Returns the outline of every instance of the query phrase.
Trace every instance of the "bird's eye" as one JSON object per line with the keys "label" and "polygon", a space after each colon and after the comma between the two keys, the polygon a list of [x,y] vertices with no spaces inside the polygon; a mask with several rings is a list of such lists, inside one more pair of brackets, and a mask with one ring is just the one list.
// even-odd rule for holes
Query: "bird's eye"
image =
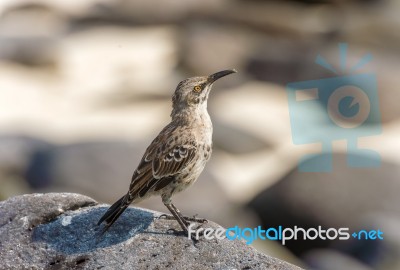
{"label": "bird's eye", "polygon": [[194,87],[194,91],[196,92],[200,92],[202,90],[201,86],[198,85]]}

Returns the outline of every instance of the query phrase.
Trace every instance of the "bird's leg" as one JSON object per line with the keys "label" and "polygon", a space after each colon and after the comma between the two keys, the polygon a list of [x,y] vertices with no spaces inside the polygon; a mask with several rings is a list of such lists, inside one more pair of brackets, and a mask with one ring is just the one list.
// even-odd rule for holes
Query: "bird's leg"
{"label": "bird's leg", "polygon": [[172,207],[172,203],[165,203],[164,201],[164,205],[166,206],[173,216],[178,222],[181,227],[186,234],[188,234],[188,227],[189,223],[185,220],[181,214],[175,210],[177,208]]}
{"label": "bird's leg", "polygon": [[[207,223],[209,221],[206,219],[202,218],[198,218],[195,216],[191,217],[185,216],[183,216],[179,210],[180,209],[177,209],[175,205],[171,203],[168,204],[172,207],[176,214],[179,215],[181,219],[185,220],[187,225],[189,225],[189,222],[203,223]],[[171,215],[163,214],[159,216],[159,218],[163,218],[168,220],[172,220],[176,219],[175,216],[176,215]],[[170,212],[172,213],[171,209]],[[167,207],[169,210],[168,206]]]}
{"label": "bird's leg", "polygon": [[171,205],[178,214],[184,219],[188,222],[189,221],[200,223],[207,223],[208,221],[207,219],[201,218],[197,218],[196,216],[190,217],[184,216],[180,213],[179,209],[177,209],[175,205],[171,203]]}
{"label": "bird's leg", "polygon": [[[188,236],[196,243],[197,243],[199,239],[198,239],[193,235],[189,234],[189,230],[188,227],[190,224],[175,206],[170,202],[166,203],[165,201],[164,204],[172,214],[174,216],[167,215],[163,215],[161,216],[165,216],[166,219],[173,218],[171,219],[176,219],[183,230],[187,236]],[[197,235],[203,235],[203,232],[201,232]],[[201,225],[197,227],[196,230],[202,226],[203,225]],[[174,229],[171,230],[175,231]]]}

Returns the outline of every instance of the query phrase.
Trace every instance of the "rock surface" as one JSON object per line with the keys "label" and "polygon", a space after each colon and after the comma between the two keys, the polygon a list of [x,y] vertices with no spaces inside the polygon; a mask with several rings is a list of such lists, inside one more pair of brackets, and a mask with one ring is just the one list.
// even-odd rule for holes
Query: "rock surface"
{"label": "rock surface", "polygon": [[[14,197],[0,203],[0,269],[166,269],[262,269],[301,269],[295,266],[260,253],[238,240],[233,241],[225,239],[216,241],[203,239],[196,243],[183,236],[173,232],[168,232],[169,228],[178,229],[176,222],[163,219],[155,219],[161,214],[137,208],[129,208],[107,233],[101,236],[101,228],[95,225],[99,218],[107,208],[107,205],[100,205],[91,198],[77,194],[59,193],[25,195]],[[207,227],[219,228],[217,224],[208,222]]]}

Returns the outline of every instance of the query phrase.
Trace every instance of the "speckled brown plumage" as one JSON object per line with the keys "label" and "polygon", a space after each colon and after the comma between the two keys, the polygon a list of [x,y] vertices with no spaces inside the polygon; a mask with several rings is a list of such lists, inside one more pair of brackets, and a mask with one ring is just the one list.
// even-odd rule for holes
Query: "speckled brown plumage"
{"label": "speckled brown plumage", "polygon": [[225,70],[208,76],[188,78],[179,83],[172,98],[172,104],[171,121],[157,136],[146,150],[136,170],[134,171],[128,192],[108,209],[98,223],[106,222],[105,231],[111,226],[131,203],[136,203],[152,195],[161,195],[162,201],[179,223],[183,230],[187,232],[188,221],[171,202],[172,194],[182,191],[196,181],[211,156],[212,146],[212,123],[207,110],[207,100],[213,84],[217,79],[236,72],[235,70]]}

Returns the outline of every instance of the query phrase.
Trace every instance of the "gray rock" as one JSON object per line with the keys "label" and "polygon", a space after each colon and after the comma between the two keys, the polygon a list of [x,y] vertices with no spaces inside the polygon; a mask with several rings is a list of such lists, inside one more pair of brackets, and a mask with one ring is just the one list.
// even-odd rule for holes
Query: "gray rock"
{"label": "gray rock", "polygon": [[[0,203],[0,269],[162,269],[166,268],[177,269],[301,269],[290,264],[260,253],[240,240],[231,241],[226,239],[216,241],[203,239],[196,243],[177,232],[169,232],[170,227],[178,230],[177,222],[155,218],[161,214],[138,208],[129,208],[114,225],[109,231],[101,236],[101,228],[95,225],[99,218],[107,210],[107,205],[98,205],[93,199],[77,194],[57,193],[33,194],[14,197]],[[206,227],[219,228],[217,224],[210,222]]]}

